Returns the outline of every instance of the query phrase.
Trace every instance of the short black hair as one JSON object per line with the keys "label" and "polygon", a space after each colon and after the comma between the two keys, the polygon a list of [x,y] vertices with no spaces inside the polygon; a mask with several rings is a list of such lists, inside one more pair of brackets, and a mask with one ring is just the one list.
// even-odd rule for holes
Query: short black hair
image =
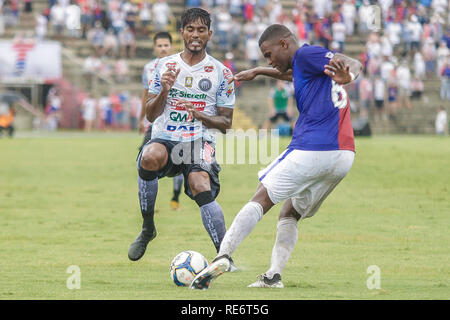
{"label": "short black hair", "polygon": [[282,38],[287,37],[292,35],[291,31],[285,26],[280,24],[273,24],[266,28],[266,29],[262,34],[259,39],[258,44],[260,47],[263,42],[274,39],[275,38]]}
{"label": "short black hair", "polygon": [[172,45],[172,37],[169,32],[168,32],[163,31],[159,32],[154,35],[153,41],[155,44],[157,40],[160,39],[169,39],[169,40]]}
{"label": "short black hair", "polygon": [[190,8],[184,12],[181,18],[181,26],[183,30],[188,24],[189,24],[198,20],[199,20],[203,23],[208,27],[208,31],[210,28],[211,22],[211,18],[209,13],[205,10],[200,8]]}

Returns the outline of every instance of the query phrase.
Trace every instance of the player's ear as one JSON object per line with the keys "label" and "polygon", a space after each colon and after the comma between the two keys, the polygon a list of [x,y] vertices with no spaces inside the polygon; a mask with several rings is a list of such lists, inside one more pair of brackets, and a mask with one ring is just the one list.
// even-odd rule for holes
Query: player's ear
{"label": "player's ear", "polygon": [[208,31],[209,37],[208,41],[211,40],[213,32],[214,31],[210,30]]}

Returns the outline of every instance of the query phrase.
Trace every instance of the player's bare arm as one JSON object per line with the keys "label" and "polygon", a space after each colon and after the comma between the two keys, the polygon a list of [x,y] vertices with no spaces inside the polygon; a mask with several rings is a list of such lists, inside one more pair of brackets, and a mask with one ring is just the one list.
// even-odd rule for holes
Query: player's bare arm
{"label": "player's bare arm", "polygon": [[292,82],[292,71],[291,69],[283,73],[276,69],[271,67],[257,67],[252,69],[242,71],[236,74],[231,81],[249,81],[253,80],[256,76],[261,75],[271,77],[275,79],[283,80]]}
{"label": "player's bare arm", "polygon": [[191,117],[196,119],[202,122],[207,128],[216,129],[225,134],[227,129],[230,129],[232,125],[233,112],[232,108],[221,107],[217,107],[217,115],[213,116],[208,115],[195,109],[193,105],[189,101],[185,100],[180,100],[176,105],[181,105],[185,107],[188,112],[189,112]]}
{"label": "player's bare arm", "polygon": [[167,98],[170,90],[174,84],[179,73],[180,69],[175,70],[174,68],[170,68],[162,74],[161,79],[161,90],[159,94],[148,94],[148,99],[146,103],[146,116],[149,122],[154,122],[158,116],[162,113],[166,104]]}
{"label": "player's bare arm", "polygon": [[138,131],[139,133],[143,133],[145,129],[144,126],[144,118],[146,115],[146,103],[148,99],[148,90],[146,89],[144,89],[142,94],[141,103],[141,108],[138,121]]}
{"label": "player's bare arm", "polygon": [[358,61],[354,59],[339,53],[336,53],[330,61],[329,65],[325,65],[324,73],[329,76],[337,83],[343,85],[347,84],[356,79],[362,70],[362,64]]}

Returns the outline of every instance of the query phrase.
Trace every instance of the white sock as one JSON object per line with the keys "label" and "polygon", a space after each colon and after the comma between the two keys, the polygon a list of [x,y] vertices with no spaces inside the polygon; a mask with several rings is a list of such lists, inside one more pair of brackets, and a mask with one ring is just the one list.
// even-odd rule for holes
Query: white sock
{"label": "white sock", "polygon": [[218,255],[219,256],[226,254],[231,257],[232,254],[247,235],[249,235],[258,222],[262,219],[263,215],[263,208],[259,203],[255,202],[248,202],[240,211],[236,216],[233,221],[231,227],[227,231],[222,241]]}
{"label": "white sock", "polygon": [[275,244],[272,251],[271,262],[270,269],[266,272],[266,276],[270,279],[274,277],[272,276],[277,273],[281,275],[284,268],[291,255],[293,249],[298,239],[298,234],[297,219],[291,217],[287,218],[283,218],[278,221],[277,228],[277,232]]}

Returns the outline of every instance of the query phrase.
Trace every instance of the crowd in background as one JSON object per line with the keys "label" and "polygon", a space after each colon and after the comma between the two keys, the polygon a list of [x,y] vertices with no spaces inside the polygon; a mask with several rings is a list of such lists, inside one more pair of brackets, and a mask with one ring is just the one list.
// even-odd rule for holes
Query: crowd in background
{"label": "crowd in background", "polygon": [[[378,119],[395,118],[399,108],[411,108],[411,100],[423,98],[424,81],[434,79],[440,82],[438,94],[442,101],[450,101],[450,22],[448,0],[297,0],[292,8],[286,9],[280,0],[185,0],[185,7],[202,7],[211,12],[213,19],[212,29],[215,33],[208,50],[214,54],[227,58],[235,70],[238,60],[241,67],[250,67],[264,63],[258,47],[258,38],[268,25],[278,23],[286,25],[301,43],[319,44],[332,50],[348,54],[359,59],[364,67],[364,72],[348,88],[353,111],[367,117],[371,108]],[[164,0],[49,0],[47,8],[36,16],[35,35],[39,39],[50,37],[73,37],[86,39],[92,47],[91,53],[85,60],[83,71],[87,77],[97,74],[111,78],[120,83],[129,81],[130,74],[128,61],[136,56],[137,41],[150,38],[151,32],[162,30],[177,32],[177,25],[170,5]],[[33,0],[0,0],[2,15],[0,26],[0,34],[3,27],[17,23],[18,11],[31,12]],[[356,44],[357,51],[352,51]]]}

